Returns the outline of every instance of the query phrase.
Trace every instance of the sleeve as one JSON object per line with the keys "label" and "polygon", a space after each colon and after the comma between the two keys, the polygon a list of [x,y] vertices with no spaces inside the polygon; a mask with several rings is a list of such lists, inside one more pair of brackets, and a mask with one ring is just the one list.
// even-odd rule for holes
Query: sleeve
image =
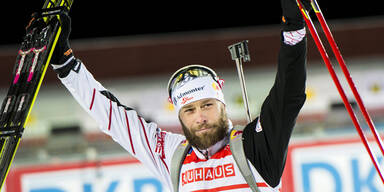
{"label": "sleeve", "polygon": [[134,110],[121,104],[116,97],[95,80],[91,73],[89,72],[80,60],[76,60],[75,63],[68,74],[63,76],[59,76],[62,82],[81,106],[97,122],[101,130],[106,134],[110,136],[133,156],[140,161],[152,171],[157,176],[171,186],[170,182],[169,171],[172,156],[177,146],[184,138],[183,136],[163,131],[156,124],[151,122],[147,122]]}
{"label": "sleeve", "polygon": [[243,145],[246,156],[269,185],[273,187],[277,186],[280,182],[285,163],[288,145],[295,123],[297,116],[305,101],[306,61],[306,47],[305,28],[303,37],[296,42],[290,43],[286,41],[285,34],[287,32],[282,32],[282,39],[278,59],[278,66],[274,84],[262,105],[261,109],[260,116],[246,126],[243,133],[244,141]]}

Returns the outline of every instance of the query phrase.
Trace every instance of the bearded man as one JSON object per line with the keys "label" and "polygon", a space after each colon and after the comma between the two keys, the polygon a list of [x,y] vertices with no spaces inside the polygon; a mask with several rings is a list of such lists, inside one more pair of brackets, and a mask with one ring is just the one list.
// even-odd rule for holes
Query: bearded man
{"label": "bearded man", "polygon": [[[177,112],[184,134],[175,134],[163,131],[154,122],[147,122],[133,109],[125,106],[95,79],[80,60],[75,58],[69,46],[70,20],[69,16],[65,14],[61,16],[62,27],[63,31],[58,42],[58,46],[53,54],[52,65],[60,79],[78,102],[98,123],[102,131],[109,135],[133,156],[139,160],[151,170],[171,191],[258,191],[262,192],[277,191],[281,190],[281,178],[284,168],[289,140],[299,112],[305,101],[306,61],[306,32],[301,14],[294,0],[282,0],[283,20],[280,52],[278,58],[278,66],[274,84],[262,105],[260,115],[244,127],[236,130],[227,116],[226,104],[222,90],[223,82],[211,68],[201,65],[189,65],[178,70],[171,77],[168,84],[168,94]],[[240,147],[231,148],[233,138],[240,138],[241,143]],[[243,163],[239,163],[238,158],[243,159]]]}

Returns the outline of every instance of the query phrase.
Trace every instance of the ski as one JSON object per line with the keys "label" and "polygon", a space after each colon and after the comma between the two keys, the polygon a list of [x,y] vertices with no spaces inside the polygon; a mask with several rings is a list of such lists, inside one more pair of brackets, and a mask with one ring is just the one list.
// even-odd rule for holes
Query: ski
{"label": "ski", "polygon": [[24,37],[17,55],[15,65],[13,71],[13,78],[10,86],[1,106],[0,111],[0,178],[1,182],[0,189],[1,190],[15,155],[23,133],[28,118],[31,111],[41,85],[48,65],[59,37],[61,30],[59,19],[59,14],[70,10],[73,0],[46,0],[41,10],[32,15],[31,25],[28,29]]}

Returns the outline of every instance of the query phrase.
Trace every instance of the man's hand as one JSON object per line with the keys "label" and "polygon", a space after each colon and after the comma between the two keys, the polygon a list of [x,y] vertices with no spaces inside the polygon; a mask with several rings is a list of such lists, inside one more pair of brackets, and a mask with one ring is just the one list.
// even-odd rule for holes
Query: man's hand
{"label": "man's hand", "polygon": [[43,20],[41,19],[36,19],[36,17],[37,13],[33,13],[31,16],[31,19],[28,24],[25,28],[26,29],[26,33],[31,33],[34,28],[38,28],[39,30],[43,28],[44,28],[45,24]]}
{"label": "man's hand", "polygon": [[59,64],[57,65],[63,64],[69,59],[73,56],[72,50],[70,47],[69,41],[69,37],[71,30],[71,19],[69,15],[65,12],[61,14],[60,13],[61,32],[60,36],[58,40],[57,44],[52,56],[51,63],[54,64]]}
{"label": "man's hand", "polygon": [[[283,22],[283,31],[295,31],[304,28],[304,24],[305,24],[302,14],[301,14],[297,4],[296,0],[281,0],[281,4],[283,16],[282,20]],[[310,0],[301,0],[301,2],[306,10],[309,11],[312,9],[310,4]]]}

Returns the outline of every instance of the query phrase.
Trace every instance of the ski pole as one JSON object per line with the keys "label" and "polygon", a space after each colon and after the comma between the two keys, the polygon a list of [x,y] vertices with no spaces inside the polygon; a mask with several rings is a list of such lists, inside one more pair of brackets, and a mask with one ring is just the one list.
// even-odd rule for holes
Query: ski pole
{"label": "ski pole", "polygon": [[331,76],[340,95],[346,108],[359,135],[378,173],[382,182],[384,183],[384,179],[380,168],[378,162],[376,158],[373,154],[369,144],[360,125],[352,108],[340,83],[331,63],[327,53],[322,43],[315,27],[310,17],[308,12],[304,9],[302,4],[300,0],[296,0],[299,8],[301,12],[309,30],[320,53]]}
{"label": "ski pole", "polygon": [[242,61],[246,62],[250,62],[250,57],[248,49],[248,40],[244,40],[244,41],[230,45],[228,48],[231,54],[232,59],[235,60],[236,64],[241,87],[244,104],[244,106],[246,110],[247,121],[251,123],[252,119],[249,106],[247,93],[246,88],[245,80],[242,65]]}
{"label": "ski pole", "polygon": [[384,152],[383,143],[377,132],[372,120],[366,109],[366,108],[357,90],[345,63],[345,62],[338,47],[328,26],[320,9],[316,0],[311,0],[311,4],[328,41],[337,60],[352,91],[355,97],[359,107],[370,129],[373,134],[376,141],[383,155],[384,155]]}

